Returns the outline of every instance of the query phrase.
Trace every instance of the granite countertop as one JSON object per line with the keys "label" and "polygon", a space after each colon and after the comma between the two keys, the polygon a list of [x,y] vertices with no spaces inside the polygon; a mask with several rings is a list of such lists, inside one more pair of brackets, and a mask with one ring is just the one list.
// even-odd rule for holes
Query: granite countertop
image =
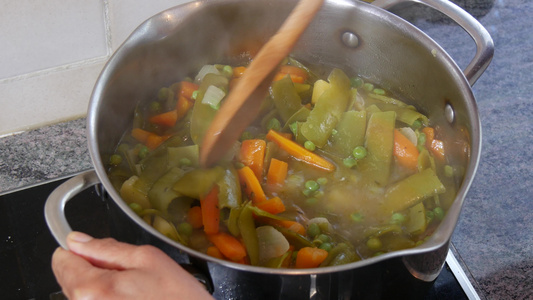
{"label": "granite countertop", "polygon": [[[483,130],[482,155],[477,174],[465,201],[464,208],[452,239],[455,252],[481,297],[489,299],[533,299],[533,232],[531,222],[533,218],[533,204],[531,197],[533,190],[533,173],[530,165],[533,160],[533,140],[530,135],[533,130],[533,103],[531,99],[533,84],[533,1],[525,0],[454,0],[481,21],[492,36],[495,44],[495,54],[492,63],[473,88],[476,97]],[[49,126],[0,139],[0,193],[86,170],[92,168],[87,148],[85,133],[85,118]],[[397,14],[409,20],[439,42],[457,62],[463,69],[476,52],[472,41],[462,30],[437,13],[430,12],[419,4],[395,10]]]}

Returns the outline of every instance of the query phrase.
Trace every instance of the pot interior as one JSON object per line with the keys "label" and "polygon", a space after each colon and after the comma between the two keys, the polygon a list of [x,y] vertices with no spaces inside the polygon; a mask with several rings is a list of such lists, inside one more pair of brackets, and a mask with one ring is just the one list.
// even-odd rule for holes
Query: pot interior
{"label": "pot interior", "polygon": [[[104,163],[113,152],[124,133],[131,125],[135,109],[139,102],[150,102],[159,88],[180,80],[196,71],[204,64],[246,60],[249,54],[253,54],[278,28],[296,4],[295,0],[245,1],[232,0],[216,1],[207,0],[195,2],[172,8],[154,16],[138,27],[109,60],[95,86],[88,111],[88,129],[90,153],[96,170],[105,187],[120,206],[134,218],[135,214],[131,213],[107,178]],[[465,162],[465,177],[458,186],[456,199],[443,222],[430,240],[421,246],[403,253],[418,253],[438,248],[448,242],[455,226],[465,194],[473,178],[480,152],[480,128],[476,105],[470,87],[461,71],[453,61],[434,41],[405,21],[387,12],[368,4],[343,0],[332,0],[326,2],[293,51],[293,57],[305,63],[340,68],[347,72],[377,83],[396,94],[428,116],[434,126],[438,126],[447,133],[445,143],[452,145],[457,138],[466,133],[470,138],[469,160]],[[462,147],[450,151],[461,156]],[[324,75],[325,70],[316,69],[320,76]],[[174,243],[180,249],[191,252],[179,244]],[[368,264],[364,261],[357,264]],[[147,226],[140,221],[141,226]]]}

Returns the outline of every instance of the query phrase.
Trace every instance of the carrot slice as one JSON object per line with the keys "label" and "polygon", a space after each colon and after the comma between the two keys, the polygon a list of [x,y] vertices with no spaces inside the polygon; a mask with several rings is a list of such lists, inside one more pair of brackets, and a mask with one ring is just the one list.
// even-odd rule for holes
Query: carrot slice
{"label": "carrot slice", "polygon": [[204,197],[200,199],[200,203],[202,215],[202,220],[204,227],[204,232],[209,235],[210,234],[215,234],[219,232],[220,215],[220,211],[218,207],[218,196],[219,190],[218,185],[214,185],[210,192]]}
{"label": "carrot slice", "polygon": [[434,156],[440,160],[444,160],[445,156],[444,144],[443,141],[435,139],[434,140],[433,139],[429,148],[431,152]]}
{"label": "carrot slice", "polygon": [[163,126],[169,127],[173,127],[176,123],[178,119],[178,114],[177,110],[173,110],[167,112],[156,115],[149,118],[149,122]]}
{"label": "carrot slice", "polygon": [[191,224],[194,229],[198,229],[202,227],[203,227],[202,211],[200,206],[194,206],[189,209],[189,210],[187,214],[187,221]]}
{"label": "carrot slice", "polygon": [[278,197],[273,197],[273,198],[266,200],[256,204],[256,207],[272,214],[277,214],[285,211],[285,205],[284,205],[282,200]]}
{"label": "carrot slice", "polygon": [[267,175],[267,184],[273,186],[282,186],[284,183],[287,176],[288,169],[288,165],[286,162],[273,158],[272,157],[270,164]]}
{"label": "carrot slice", "polygon": [[237,78],[241,77],[244,73],[246,71],[246,67],[242,66],[238,66],[240,67],[234,67],[233,70],[233,76]]}
{"label": "carrot slice", "polygon": [[192,98],[193,92],[199,89],[199,85],[196,84],[191,82],[186,81],[182,81],[180,84],[180,95],[190,100],[194,100]]}
{"label": "carrot slice", "polygon": [[192,108],[194,104],[193,101],[189,100],[185,97],[180,95],[176,104],[177,118],[177,120],[179,120]]}
{"label": "carrot slice", "polygon": [[296,268],[313,268],[317,267],[326,259],[328,255],[327,251],[322,249],[309,247],[304,247],[298,251],[295,264]]}
{"label": "carrot slice", "polygon": [[142,143],[145,143],[150,135],[154,134],[150,132],[139,128],[133,128],[131,132],[132,137],[133,137],[137,140]]}
{"label": "carrot slice", "polygon": [[241,184],[243,187],[246,194],[249,199],[251,199],[253,204],[255,205],[266,200],[266,196],[257,178],[251,168],[246,166],[238,170],[239,179]]}
{"label": "carrot slice", "polygon": [[418,165],[418,157],[419,153],[418,150],[414,144],[397,129],[394,129],[394,149],[393,153],[397,161],[400,165],[405,167],[411,170],[416,170]]}
{"label": "carrot slice", "polygon": [[160,146],[163,142],[167,140],[170,136],[161,136],[151,133],[153,134],[149,135],[145,143],[146,146],[151,150],[153,150]]}
{"label": "carrot slice", "polygon": [[292,75],[302,78],[303,80],[304,81],[308,79],[308,72],[305,70],[301,68],[291,65],[282,65],[280,68],[280,73]]}
{"label": "carrot slice", "polygon": [[237,239],[231,235],[223,232],[218,232],[220,233],[206,235],[208,239],[222,254],[222,255],[235,262],[239,262],[247,255],[246,250],[242,243]]}
{"label": "carrot slice", "polygon": [[252,139],[248,140],[245,140],[242,142],[239,156],[241,162],[246,166],[250,167],[259,181],[262,182],[262,176],[264,160],[266,148],[266,142],[261,139]]}
{"label": "carrot slice", "polygon": [[306,80],[302,77],[293,74],[281,73],[282,72],[278,73],[274,76],[273,81],[278,81],[282,79],[288,75],[293,83],[304,83],[305,81]]}
{"label": "carrot slice", "polygon": [[426,127],[422,129],[422,132],[425,134],[426,138],[426,147],[429,148],[431,147],[431,143],[434,139],[435,137],[434,128],[430,127]]}
{"label": "carrot slice", "polygon": [[275,220],[275,224],[276,223],[281,226],[299,234],[305,236],[306,234],[306,230],[304,226],[300,223],[295,221],[285,220]]}
{"label": "carrot slice", "polygon": [[433,155],[435,157],[441,160],[444,160],[445,153],[444,148],[444,144],[442,140],[435,139],[435,132],[434,128],[430,127],[426,127],[422,129],[422,131],[426,136],[426,146],[430,151]]}
{"label": "carrot slice", "polygon": [[325,170],[330,172],[335,170],[335,166],[330,162],[324,158],[306,149],[292,140],[288,139],[281,135],[277,132],[273,130],[269,130],[266,136],[267,139],[272,141],[276,143],[280,148],[284,150],[292,156],[297,159],[319,169]]}
{"label": "carrot slice", "polygon": [[222,253],[221,253],[219,249],[214,246],[211,246],[207,248],[206,254],[213,257],[221,259],[224,259],[224,257]]}

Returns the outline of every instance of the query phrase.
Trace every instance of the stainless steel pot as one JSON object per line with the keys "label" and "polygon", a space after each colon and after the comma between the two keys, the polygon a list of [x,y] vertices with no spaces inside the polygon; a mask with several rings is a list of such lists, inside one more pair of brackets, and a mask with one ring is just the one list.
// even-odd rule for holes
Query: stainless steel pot
{"label": "stainless steel pot", "polygon": [[[421,291],[437,277],[443,265],[465,196],[475,174],[480,155],[481,131],[477,107],[471,87],[487,67],[493,55],[493,43],[487,31],[472,17],[449,1],[441,0],[378,0],[371,5],[363,2],[344,0],[328,0],[294,49],[293,55],[300,60],[336,67],[381,83],[385,87],[407,98],[422,111],[452,139],[463,126],[471,137],[470,158],[455,200],[442,223],[427,242],[415,248],[395,252],[341,266],[312,269],[273,269],[241,265],[216,259],[188,248],[164,236],[146,224],[123,202],[107,176],[104,161],[112,152],[132,121],[133,111],[139,101],[149,101],[160,87],[179,80],[205,64],[219,62],[227,57],[246,50],[252,51],[274,33],[295,5],[295,0],[246,1],[242,0],[201,0],[172,8],[154,16],[139,26],[111,58],[103,70],[93,91],[88,112],[87,128],[90,153],[95,170],[84,173],[66,182],[50,195],[45,208],[46,219],[51,231],[62,247],[66,247],[65,238],[70,229],[64,214],[64,206],[71,197],[81,190],[100,182],[127,219],[176,250],[186,253],[192,258],[206,265],[210,272],[218,272],[227,276],[226,295],[248,298],[352,298],[369,296],[373,299],[404,296],[413,297],[412,287]],[[428,36],[404,20],[384,10],[401,2],[419,2],[443,12],[467,31],[476,43],[477,53],[463,73],[445,51]],[[238,294],[243,285],[251,286],[255,294]],[[409,278],[409,284],[400,281]]]}

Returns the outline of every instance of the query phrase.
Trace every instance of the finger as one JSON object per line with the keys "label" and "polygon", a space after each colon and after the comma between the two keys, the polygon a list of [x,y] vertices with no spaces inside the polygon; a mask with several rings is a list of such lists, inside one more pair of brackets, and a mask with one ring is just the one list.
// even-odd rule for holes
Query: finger
{"label": "finger", "polygon": [[101,274],[102,270],[96,268],[83,258],[69,251],[60,247],[53,253],[52,260],[52,270],[59,284],[63,289],[64,294],[69,298],[75,298],[74,295],[79,287],[86,285],[90,278],[98,278]]}
{"label": "finger", "polygon": [[156,256],[158,261],[165,263],[174,263],[171,259],[162,252],[154,247],[145,246],[141,247],[125,243],[119,242],[111,238],[99,239],[95,239],[81,232],[72,232],[67,237],[67,245],[71,251],[83,257],[93,265],[102,268],[108,269],[121,270],[144,267],[149,265]]}

